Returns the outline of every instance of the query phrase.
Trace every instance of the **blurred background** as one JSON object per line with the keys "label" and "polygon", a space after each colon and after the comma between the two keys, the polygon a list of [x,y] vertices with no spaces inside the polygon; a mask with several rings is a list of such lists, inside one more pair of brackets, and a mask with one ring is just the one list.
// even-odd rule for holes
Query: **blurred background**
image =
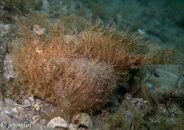
{"label": "blurred background", "polygon": [[94,19],[99,18],[106,24],[116,23],[120,30],[128,30],[131,32],[137,32],[141,34],[146,39],[150,40],[154,44],[161,47],[169,47],[177,50],[183,53],[184,45],[184,1],[182,0],[87,0],[27,0],[0,0],[0,22],[11,22],[14,16],[21,15],[25,15],[29,10],[33,10],[43,12],[48,14],[51,19],[56,19],[60,18],[64,20],[71,20],[75,17],[83,19],[88,21],[92,18]]}

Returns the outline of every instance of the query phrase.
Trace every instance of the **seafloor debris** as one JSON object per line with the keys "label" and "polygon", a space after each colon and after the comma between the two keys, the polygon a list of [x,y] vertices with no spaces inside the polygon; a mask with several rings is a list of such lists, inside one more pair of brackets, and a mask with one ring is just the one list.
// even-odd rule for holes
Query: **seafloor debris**
{"label": "seafloor debris", "polygon": [[92,119],[88,114],[84,113],[81,113],[74,115],[72,119],[72,123],[75,127],[79,129],[80,128],[92,129],[93,128]]}
{"label": "seafloor debris", "polygon": [[48,122],[47,126],[53,128],[65,128],[69,130],[91,130],[93,126],[92,124],[92,120],[90,116],[88,114],[84,113],[78,113],[80,114],[76,114],[72,119],[71,123],[67,122],[66,120],[61,117],[56,117],[52,119]]}
{"label": "seafloor debris", "polygon": [[68,125],[67,120],[66,122],[63,118],[59,117],[54,117],[56,118],[51,119],[47,125],[49,127],[54,128],[59,127],[64,128],[68,128],[69,124]]}

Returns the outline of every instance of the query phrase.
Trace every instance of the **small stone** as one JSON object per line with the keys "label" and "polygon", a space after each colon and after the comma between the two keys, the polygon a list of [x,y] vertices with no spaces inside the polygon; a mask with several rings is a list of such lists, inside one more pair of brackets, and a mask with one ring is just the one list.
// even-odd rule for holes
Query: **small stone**
{"label": "small stone", "polygon": [[15,105],[17,105],[12,99],[6,98],[4,100],[5,104],[10,106]]}
{"label": "small stone", "polygon": [[40,119],[41,118],[37,115],[35,115],[32,117],[32,121],[31,124],[35,125]]}
{"label": "small stone", "polygon": [[25,108],[31,107],[31,102],[29,100],[25,99],[25,101],[24,99],[21,105],[18,105],[22,107]]}
{"label": "small stone", "polygon": [[24,109],[21,107],[14,107],[13,109],[12,107],[12,112],[17,113],[15,114],[19,114],[22,113]]}
{"label": "small stone", "polygon": [[38,111],[40,110],[40,108],[39,104],[34,104],[34,109]]}

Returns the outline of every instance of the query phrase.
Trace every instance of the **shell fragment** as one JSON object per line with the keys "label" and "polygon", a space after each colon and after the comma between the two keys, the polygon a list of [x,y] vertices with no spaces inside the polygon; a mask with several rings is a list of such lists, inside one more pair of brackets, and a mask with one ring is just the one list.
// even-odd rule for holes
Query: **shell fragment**
{"label": "shell fragment", "polygon": [[64,128],[68,128],[68,124],[69,125],[63,118],[59,117],[54,117],[56,118],[51,119],[47,125],[48,127],[53,128],[59,127]]}

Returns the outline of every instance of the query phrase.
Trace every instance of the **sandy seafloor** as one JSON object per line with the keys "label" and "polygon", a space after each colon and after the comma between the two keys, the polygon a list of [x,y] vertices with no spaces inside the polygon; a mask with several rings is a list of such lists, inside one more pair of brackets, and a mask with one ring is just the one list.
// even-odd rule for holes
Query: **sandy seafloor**
{"label": "sandy seafloor", "polygon": [[[21,0],[15,0],[19,2],[13,4],[12,0],[0,0],[0,31],[1,37],[15,24],[12,19],[17,18],[15,17],[21,13],[17,13],[17,10],[25,12],[30,9],[48,14],[49,19],[56,21],[60,19],[64,21],[66,17],[76,17],[81,19],[84,21],[99,19],[106,25],[115,23],[119,31],[120,30],[127,30],[131,33],[136,33],[142,37],[145,41],[149,41],[148,45],[153,51],[157,49],[164,48],[173,49],[178,56],[179,62],[171,65],[155,65],[145,66],[140,69],[141,71],[145,72],[145,76],[142,82],[149,90],[150,93],[157,99],[149,104],[142,96],[134,97],[130,94],[125,95],[120,104],[119,103],[117,98],[115,95],[114,103],[108,108],[98,115],[92,117],[94,130],[167,130],[184,130],[184,69],[183,63],[184,51],[184,1],[180,0],[87,0],[34,0],[31,2],[27,0],[22,8]],[[1,113],[0,118],[1,124],[7,124],[27,122],[33,124],[27,129],[34,130],[51,129],[46,127],[47,121],[39,118],[39,111],[32,111],[32,99],[29,99],[31,103],[28,108],[20,108],[24,105],[16,106],[14,101],[8,98],[4,99],[3,94],[0,97],[5,100],[0,102],[0,111]],[[43,107],[48,105],[39,100],[36,100],[37,104],[42,104],[42,108]],[[126,102],[136,110],[127,110]],[[5,68],[7,77],[11,76],[11,72],[9,72],[9,68]],[[146,113],[143,108],[146,107],[150,107],[150,113]],[[12,130],[21,128],[6,128],[0,127],[0,130],[8,129]],[[8,55],[5,63],[8,63]],[[1,85],[1,87],[7,85]],[[143,116],[147,114],[149,116]]]}

